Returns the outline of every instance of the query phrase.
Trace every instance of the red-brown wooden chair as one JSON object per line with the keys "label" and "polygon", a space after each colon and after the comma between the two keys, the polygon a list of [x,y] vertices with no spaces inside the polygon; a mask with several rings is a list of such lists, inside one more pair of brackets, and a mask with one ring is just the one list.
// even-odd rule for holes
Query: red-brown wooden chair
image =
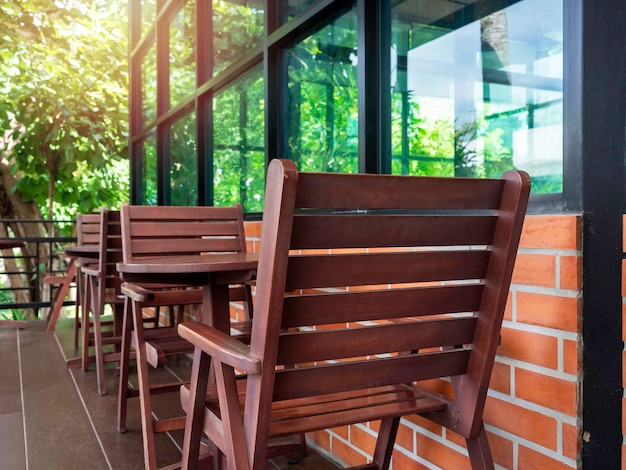
{"label": "red-brown wooden chair", "polygon": [[[163,365],[167,357],[194,352],[192,345],[178,335],[175,325],[153,329],[144,329],[142,323],[145,311],[161,307],[177,307],[180,315],[185,305],[198,306],[202,304],[202,291],[199,287],[183,288],[170,285],[139,285],[132,283],[123,283],[122,290],[127,297],[118,398],[118,431],[125,432],[128,398],[139,396],[140,402],[145,464],[146,469],[156,469],[155,433],[184,428],[185,416],[159,419],[153,416],[151,396],[155,394],[178,392],[182,381],[173,379],[167,383],[149,383],[149,366],[158,367]],[[125,204],[121,207],[124,263],[135,263],[150,257],[225,252],[246,252],[246,247],[242,209],[240,204],[228,207],[164,207],[138,206]],[[240,339],[249,336],[251,300],[250,286],[231,286],[230,291],[230,300],[243,302],[244,322],[232,323]],[[135,350],[138,380],[137,387],[129,387],[129,368],[131,339]],[[201,309],[196,309],[196,314],[201,316]]]}
{"label": "red-brown wooden chair", "polygon": [[[100,213],[99,252],[98,258],[95,262],[82,264],[80,268],[85,284],[84,300],[81,319],[83,370],[87,371],[90,361],[90,346],[94,345],[94,356],[96,364],[98,391],[103,396],[106,392],[104,366],[105,362],[120,362],[121,326],[124,298],[121,292],[121,280],[115,264],[122,262],[120,215],[119,211],[113,211],[103,208]],[[112,330],[104,334],[101,320],[106,304],[111,305],[113,312]],[[115,351],[105,351],[105,345],[115,345]],[[94,333],[90,335],[90,312]]]}
{"label": "red-brown wooden chair", "polygon": [[[181,388],[181,401],[188,414],[184,442],[183,469],[196,469],[202,433],[219,448],[227,469],[266,469],[267,439],[380,419],[378,438],[371,464],[360,468],[387,469],[390,463],[397,429],[402,416],[418,414],[465,437],[473,469],[494,468],[482,416],[530,187],[529,176],[522,172],[506,172],[501,179],[480,179],[298,173],[292,161],[274,160],[269,166],[256,288],[255,311],[249,347],[205,324],[193,322],[180,324],[178,332],[196,346],[191,385]],[[452,377],[454,396],[435,395],[419,387],[419,380]],[[215,385],[210,385],[209,362],[215,370]],[[237,371],[245,371],[247,379],[239,381]]]}

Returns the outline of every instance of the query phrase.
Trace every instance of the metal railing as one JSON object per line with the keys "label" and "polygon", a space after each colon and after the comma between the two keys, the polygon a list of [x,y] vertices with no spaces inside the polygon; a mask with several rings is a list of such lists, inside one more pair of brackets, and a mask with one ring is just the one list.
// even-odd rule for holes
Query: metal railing
{"label": "metal railing", "polygon": [[[52,285],[48,286],[43,283],[44,276],[51,275],[64,275],[68,261],[64,255],[63,248],[66,244],[75,242],[77,238],[65,236],[21,237],[11,235],[9,239],[24,242],[24,247],[0,250],[0,317],[18,319],[26,317],[38,317],[41,308],[50,308],[57,286]],[[52,221],[30,220],[0,219],[0,223],[7,225],[11,231],[11,225],[20,224],[24,226],[30,224],[42,224],[46,233],[57,232],[51,227],[57,227],[61,224],[74,224],[74,221]],[[73,300],[65,300],[63,305],[74,305]],[[32,315],[26,314],[32,311]]]}

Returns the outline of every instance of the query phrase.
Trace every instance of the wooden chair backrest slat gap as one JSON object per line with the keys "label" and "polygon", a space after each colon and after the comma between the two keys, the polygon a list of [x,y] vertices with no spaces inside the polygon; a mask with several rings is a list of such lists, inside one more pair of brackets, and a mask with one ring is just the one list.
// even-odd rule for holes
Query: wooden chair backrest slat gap
{"label": "wooden chair backrest slat gap", "polygon": [[365,321],[394,319],[406,316],[418,316],[448,313],[475,312],[479,308],[484,285],[475,283],[470,285],[456,285],[410,288],[405,289],[347,292],[343,295],[322,292],[304,295],[290,295],[285,297],[284,302],[281,327],[285,329],[302,326],[330,324]]}

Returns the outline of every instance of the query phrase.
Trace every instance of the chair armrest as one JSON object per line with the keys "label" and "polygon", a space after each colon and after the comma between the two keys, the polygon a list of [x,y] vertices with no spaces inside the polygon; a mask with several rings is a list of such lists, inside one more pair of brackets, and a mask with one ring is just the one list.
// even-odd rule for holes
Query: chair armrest
{"label": "chair armrest", "polygon": [[132,300],[138,302],[148,302],[154,298],[154,293],[150,290],[143,287],[137,284],[125,282],[121,286],[121,292]]}
{"label": "chair armrest", "polygon": [[80,266],[81,272],[86,275],[91,276],[98,277],[101,275],[101,271],[97,265],[82,265],[84,266]]}
{"label": "chair armrest", "polygon": [[261,373],[261,360],[251,354],[249,346],[218,330],[210,326],[200,322],[184,322],[178,326],[178,332],[180,336],[199,348],[205,353],[211,356],[217,360],[230,366],[241,370],[249,375],[257,375]]}

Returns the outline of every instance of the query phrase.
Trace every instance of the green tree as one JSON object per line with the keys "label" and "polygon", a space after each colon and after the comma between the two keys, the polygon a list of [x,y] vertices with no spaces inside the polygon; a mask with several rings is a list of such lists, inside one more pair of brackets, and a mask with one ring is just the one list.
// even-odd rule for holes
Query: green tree
{"label": "green tree", "polygon": [[[128,197],[127,126],[127,75],[126,2],[122,0],[5,0],[0,5],[0,86],[2,97],[0,101],[0,218],[5,219],[41,219],[41,212],[49,219],[74,216],[76,212],[88,212],[105,204],[111,208]],[[0,237],[9,235],[37,237],[46,235],[44,224],[25,224],[0,222]],[[41,260],[45,261],[49,253],[40,253]],[[24,254],[34,256],[27,245]],[[19,280],[11,279],[12,285]]]}
{"label": "green tree", "polygon": [[106,203],[116,202],[127,195],[127,179],[116,178],[110,173],[124,170],[115,163],[126,157],[128,127],[126,58],[127,54],[126,26],[122,20],[127,17],[125,1],[92,1],[66,0],[52,2],[41,0],[11,0],[0,5],[1,40],[0,65],[4,98],[0,104],[0,122],[4,131],[1,146],[3,159],[2,164],[15,180],[15,184],[3,189],[14,194],[18,193],[24,202],[34,202],[51,220],[55,215],[55,203],[81,211],[87,211]]}

